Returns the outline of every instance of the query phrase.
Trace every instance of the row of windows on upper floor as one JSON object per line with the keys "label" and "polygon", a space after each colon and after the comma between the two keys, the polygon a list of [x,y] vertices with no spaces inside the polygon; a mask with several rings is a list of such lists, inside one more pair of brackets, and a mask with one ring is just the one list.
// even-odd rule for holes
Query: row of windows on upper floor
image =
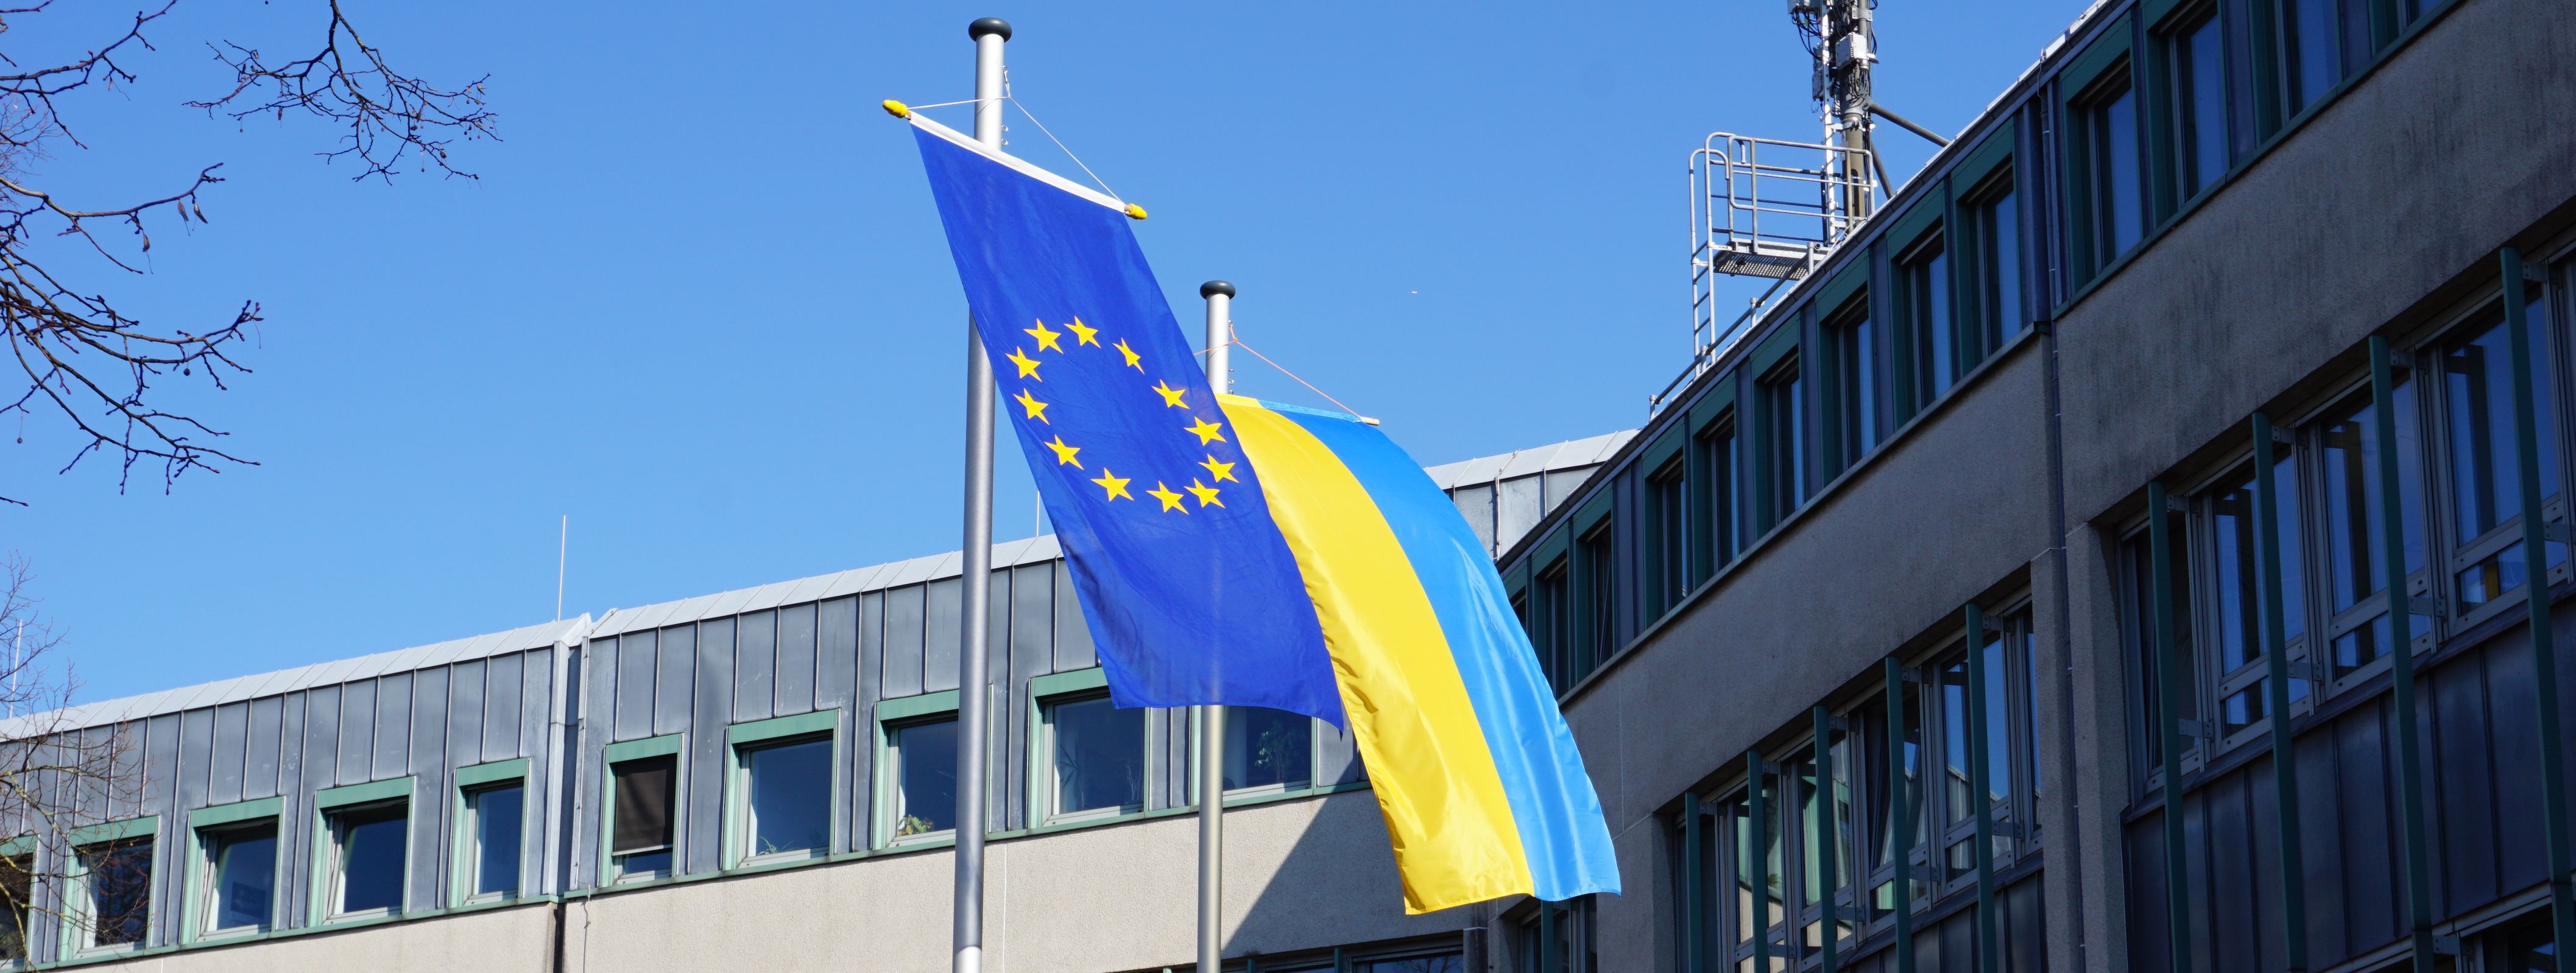
{"label": "row of windows on upper floor", "polygon": [[[2057,249],[2032,247],[2008,126],[1963,161],[1878,241],[1885,263],[1866,258],[1823,287],[1811,335],[1795,314],[1663,436],[1688,436],[1686,445],[1648,450],[1637,552],[1624,553],[1607,505],[1576,508],[1571,544],[1538,543],[1511,574],[1514,601],[1548,677],[1563,692],[1619,649],[1621,635],[1659,616],[1808,500],[1821,484],[1855,464],[2031,323],[2034,273]],[[2381,7],[2362,0],[2151,0],[2099,35],[2061,77],[2069,185],[2059,217],[2076,286],[2090,282],[2260,150],[2435,4],[2408,0]],[[1642,585],[1634,619],[1620,617],[1619,586],[1626,570]]]}
{"label": "row of windows on upper floor", "polygon": [[[1561,691],[1579,681],[1617,648],[1621,633],[1670,609],[1756,539],[1808,502],[1819,483],[1856,463],[1879,444],[1882,430],[1917,415],[2029,323],[2024,315],[2013,173],[2008,163],[1989,170],[1961,200],[1953,231],[1932,223],[1895,258],[1887,310],[1896,324],[1883,335],[1873,326],[1872,299],[1866,287],[1845,296],[1817,330],[1822,383],[1811,398],[1799,351],[1784,341],[1776,354],[1754,356],[1762,365],[1740,397],[1664,432],[1671,445],[1648,450],[1640,547],[1633,562],[1620,556],[1615,511],[1596,506],[1576,515],[1577,537],[1570,546],[1540,545],[1528,577],[1514,571],[1513,601],[1551,682]],[[1644,595],[1637,620],[1620,619],[1617,587],[1630,571],[1641,571]]]}
{"label": "row of windows on upper floor", "polygon": [[[158,817],[112,822],[73,832],[53,873],[39,870],[40,841],[28,836],[0,845],[1,961],[29,958],[33,920],[47,916],[38,885],[61,877],[59,959],[112,955],[150,945],[159,868],[183,868],[180,944],[216,943],[270,932],[288,902],[280,837],[290,817],[280,797],[191,811],[187,846],[173,859],[157,853]],[[330,789],[316,795],[314,890],[306,927],[388,917],[410,910],[507,901],[521,896],[532,825],[529,761],[521,759],[458,770],[452,787],[451,886],[447,903],[406,902],[407,876],[427,863],[412,862],[413,801],[427,799],[410,777]],[[729,760],[722,805],[725,868],[818,860],[830,851],[838,786],[837,712],[827,710],[729,727]],[[1142,709],[1117,709],[1097,686],[1040,697],[1032,747],[1046,758],[1032,777],[1035,820],[1055,826],[1142,813],[1152,755]],[[876,730],[878,819],[867,847],[883,849],[941,842],[954,836],[958,736],[953,692],[883,704]],[[682,739],[675,735],[608,745],[601,846],[610,883],[640,882],[675,875],[685,797]],[[1225,791],[1230,799],[1290,793],[1358,780],[1358,767],[1330,771],[1317,759],[1326,725],[1307,717],[1259,708],[1231,708],[1225,723]]]}
{"label": "row of windows on upper floor", "polygon": [[[2550,525],[2567,523],[2569,431],[2576,428],[2560,390],[2571,380],[2571,317],[2576,317],[2576,260],[2560,260],[2551,287],[2531,282],[2518,288],[2528,326],[2523,348],[2510,343],[2503,296],[2492,292],[2421,337],[2393,347],[2386,401],[2394,434],[2406,633],[2400,636],[2391,614],[2387,499],[2381,476],[2380,398],[2367,375],[2353,375],[2301,413],[2282,416],[2271,443],[2248,442],[2243,453],[2185,489],[2173,509],[2140,523],[2122,542],[2122,596],[2138,786],[2143,793],[2162,758],[2154,645],[2155,593],[2151,525],[2160,525],[2170,546],[2166,585],[2172,601],[2178,713],[2190,727],[2183,757],[2192,764],[2261,738],[2274,711],[2263,562],[2267,542],[2278,549],[2279,645],[2292,675],[2282,692],[2294,717],[2385,672],[2401,640],[2419,654],[2518,605],[2536,570],[2524,543],[2520,478],[2529,462],[2540,484],[2540,517]],[[2513,372],[2518,358],[2531,369],[2534,447],[2527,460],[2519,450]],[[2548,580],[2567,580],[2567,544],[2544,542]],[[2260,510],[2265,472],[2270,474],[2271,511]]]}

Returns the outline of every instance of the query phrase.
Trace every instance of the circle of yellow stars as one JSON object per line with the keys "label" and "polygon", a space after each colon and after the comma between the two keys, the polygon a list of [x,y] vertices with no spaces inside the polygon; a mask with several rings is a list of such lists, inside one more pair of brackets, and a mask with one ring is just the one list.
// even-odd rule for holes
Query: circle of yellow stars
{"label": "circle of yellow stars", "polygon": [[[1220,461],[1212,451],[1203,451],[1204,460],[1197,464],[1208,472],[1175,489],[1160,479],[1144,494],[1157,500],[1160,512],[1190,513],[1189,499],[1199,507],[1224,507],[1218,484],[1240,481],[1233,472],[1238,462]],[[1054,331],[1040,318],[1032,328],[1020,329],[1036,343],[1036,355],[1069,353],[1064,339],[1070,334],[1074,348],[1087,346],[1119,352],[1123,365],[1144,374],[1141,357],[1122,337],[1105,346],[1097,339],[1100,329],[1086,325],[1078,317]],[[1139,499],[1130,488],[1135,478],[1121,477],[1104,465],[1089,482],[1101,488],[1106,502]],[[1016,370],[1014,381],[1044,383],[1040,370],[1045,361],[1017,345],[1005,358]],[[1041,425],[1051,425],[1045,413],[1050,404],[1036,397],[1033,387],[1024,386],[1010,397],[1024,410],[1024,419]],[[1221,425],[1191,411],[1191,423],[1181,430],[1196,437],[1199,446],[1227,441]],[[1056,463],[1089,472],[1078,457],[1083,447],[1066,443],[1060,433],[1039,444],[1052,453]],[[1150,389],[1167,407],[1190,410],[1187,385],[1176,387],[1158,379]]]}

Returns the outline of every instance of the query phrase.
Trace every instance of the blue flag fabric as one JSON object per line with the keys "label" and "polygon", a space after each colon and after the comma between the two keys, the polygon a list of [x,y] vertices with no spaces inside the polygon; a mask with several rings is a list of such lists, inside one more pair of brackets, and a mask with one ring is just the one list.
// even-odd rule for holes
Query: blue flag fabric
{"label": "blue flag fabric", "polygon": [[1214,704],[1267,707],[1344,723],[1332,665],[1297,563],[1270,513],[1261,484],[1182,333],[1124,215],[927,125],[915,125],[930,183],[998,390],[1060,539],[1116,705],[1146,708]]}

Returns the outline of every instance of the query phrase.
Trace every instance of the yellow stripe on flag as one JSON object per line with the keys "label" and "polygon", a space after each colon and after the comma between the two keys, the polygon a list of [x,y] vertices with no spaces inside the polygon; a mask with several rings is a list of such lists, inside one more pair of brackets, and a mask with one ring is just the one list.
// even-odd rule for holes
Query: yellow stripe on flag
{"label": "yellow stripe on flag", "polygon": [[1260,480],[1270,511],[1291,549],[1319,618],[1349,722],[1387,825],[1410,914],[1532,891],[1533,883],[1515,822],[1488,745],[1437,617],[1395,534],[1362,485],[1328,447],[1293,421],[1240,396],[1219,397]]}

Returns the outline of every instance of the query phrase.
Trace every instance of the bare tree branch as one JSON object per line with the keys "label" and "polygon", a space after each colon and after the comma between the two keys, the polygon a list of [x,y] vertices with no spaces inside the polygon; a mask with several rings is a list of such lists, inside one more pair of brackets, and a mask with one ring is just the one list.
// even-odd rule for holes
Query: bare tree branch
{"label": "bare tree branch", "polygon": [[[75,204],[32,182],[30,164],[58,145],[87,150],[63,114],[73,95],[134,82],[134,59],[156,50],[147,36],[180,0],[165,0],[159,8],[138,12],[121,33],[79,55],[29,69],[0,49],[0,337],[25,384],[15,397],[0,390],[0,416],[46,414],[66,419],[79,444],[61,470],[67,472],[95,452],[117,457],[121,493],[138,464],[158,464],[165,492],[183,473],[256,463],[214,444],[228,433],[154,404],[155,381],[202,376],[218,392],[230,377],[251,372],[235,354],[263,317],[257,300],[243,300],[231,319],[202,329],[155,330],[123,312],[107,292],[66,267],[67,253],[44,246],[71,236],[99,269],[140,274],[152,246],[150,227],[160,221],[206,224],[202,196],[222,183],[219,163],[199,166],[183,187],[137,202],[106,205]],[[476,177],[454,166],[449,149],[457,139],[495,138],[482,77],[459,88],[444,88],[393,69],[380,49],[364,41],[336,0],[327,0],[328,19],[320,50],[308,57],[271,65],[256,48],[227,40],[208,43],[216,59],[236,74],[228,91],[184,105],[241,120],[257,115],[314,117],[343,129],[334,149],[318,153],[328,161],[350,156],[362,165],[354,179],[389,179],[408,160],[450,176]],[[52,0],[0,11],[0,31],[7,31],[9,18],[46,12]]]}

